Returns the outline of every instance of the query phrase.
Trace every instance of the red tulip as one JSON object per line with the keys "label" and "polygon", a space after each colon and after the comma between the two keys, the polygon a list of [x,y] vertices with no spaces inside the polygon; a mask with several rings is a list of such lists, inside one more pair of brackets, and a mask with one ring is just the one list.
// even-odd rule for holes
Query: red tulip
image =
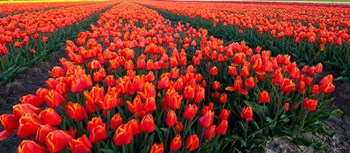
{"label": "red tulip", "polygon": [[270,102],[270,98],[269,93],[265,90],[263,91],[259,94],[259,98],[260,102],[265,103],[269,103]]}
{"label": "red tulip", "polygon": [[196,150],[199,146],[199,140],[197,135],[195,134],[190,135],[187,139],[186,144],[186,149],[190,149],[188,150],[192,151]]}
{"label": "red tulip", "polygon": [[227,95],[228,94],[224,93],[220,95],[219,100],[220,103],[225,104],[227,101]]}
{"label": "red tulip", "polygon": [[170,151],[177,151],[182,145],[182,139],[180,134],[177,134],[175,138],[172,139],[170,146]]}
{"label": "red tulip", "polygon": [[62,119],[54,109],[50,108],[46,108],[45,110],[41,111],[40,115],[39,113],[39,117],[43,122],[43,124],[48,124],[54,127],[55,126],[57,126],[61,124],[62,120]]}
{"label": "red tulip", "polygon": [[51,108],[55,108],[61,106],[61,105],[65,100],[65,98],[56,91],[51,89],[48,94],[48,95],[45,96],[45,98],[48,104]]}
{"label": "red tulip", "polygon": [[221,113],[220,111],[219,119],[222,120],[227,120],[230,114],[230,110],[228,109],[222,109]]}
{"label": "red tulip", "polygon": [[24,140],[19,144],[18,148],[17,153],[46,153],[46,148],[31,140]]}
{"label": "red tulip", "polygon": [[68,145],[71,140],[73,139],[67,132],[60,130],[54,130],[56,131],[49,132],[46,138],[46,146],[50,153],[51,152],[60,152],[64,150]]}
{"label": "red tulip", "polygon": [[45,143],[46,139],[46,135],[47,136],[49,132],[51,132],[55,130],[51,125],[47,124],[45,125],[41,125],[36,134],[36,140],[41,143]]}
{"label": "red tulip", "polygon": [[206,114],[199,119],[200,122],[203,127],[208,128],[212,123],[214,119],[214,112],[210,110],[206,113]]}
{"label": "red tulip", "polygon": [[164,152],[164,148],[163,143],[158,144],[154,143],[156,144],[153,144],[151,148],[150,153],[163,153]]}
{"label": "red tulip", "polygon": [[292,80],[288,79],[285,78],[282,83],[280,87],[283,92],[288,93],[294,90],[295,90],[295,85]]}
{"label": "red tulip", "polygon": [[310,112],[315,111],[317,106],[318,101],[313,99],[305,98],[302,103],[305,108]]}
{"label": "red tulip", "polygon": [[143,118],[140,124],[140,131],[150,133],[154,131],[155,129],[155,125],[153,117],[151,114],[146,114]]}
{"label": "red tulip", "polygon": [[184,91],[183,96],[186,100],[193,99],[195,96],[195,89],[191,86],[189,85],[185,87]]}
{"label": "red tulip", "polygon": [[210,69],[210,74],[211,76],[215,76],[218,75],[218,68],[215,66]]}
{"label": "red tulip", "polygon": [[249,77],[245,82],[245,86],[250,89],[254,88],[255,84],[255,81],[253,77]]}
{"label": "red tulip", "polygon": [[130,130],[130,126],[127,124],[122,124],[121,127],[120,125],[116,131],[116,133],[113,138],[113,141],[115,145],[120,145],[118,146],[126,145],[130,143],[131,143],[133,134],[131,128]]}
{"label": "red tulip", "polygon": [[80,137],[81,138],[76,139],[72,139],[69,143],[70,148],[72,152],[73,153],[89,153],[91,148],[92,148],[92,145],[87,136],[85,134]]}
{"label": "red tulip", "polygon": [[251,107],[243,107],[242,111],[241,112],[241,117],[247,121],[247,122],[251,121],[253,116],[253,112]]}
{"label": "red tulip", "polygon": [[214,81],[213,84],[213,89],[215,90],[219,90],[220,88],[220,82],[216,81]]}
{"label": "red tulip", "polygon": [[69,101],[67,105],[65,107],[69,117],[73,120],[76,121],[81,121],[87,119],[87,117],[88,117],[84,108],[84,107],[77,103],[72,103],[74,102]]}
{"label": "red tulip", "polygon": [[175,125],[176,121],[177,121],[177,117],[175,112],[173,110],[169,110],[166,117],[166,122],[167,126],[171,127],[171,126]]}
{"label": "red tulip", "polygon": [[182,131],[183,130],[183,126],[182,122],[178,122],[180,121],[176,122],[175,127],[175,129],[178,133]]}
{"label": "red tulip", "polygon": [[226,120],[222,120],[219,125],[218,125],[216,129],[216,133],[220,135],[225,135],[228,127],[228,121]]}
{"label": "red tulip", "polygon": [[36,114],[32,113],[28,114],[26,114],[20,118],[19,123],[17,134],[18,137],[21,138],[26,138],[35,135],[39,129],[40,125],[42,124],[39,118]]}
{"label": "red tulip", "polygon": [[216,131],[215,133],[216,127],[216,125],[213,125],[209,126],[209,127],[205,129],[204,134],[205,138],[209,141],[211,138],[215,137]]}
{"label": "red tulip", "polygon": [[286,102],[284,106],[284,111],[288,111],[290,106],[290,103],[288,102]]}
{"label": "red tulip", "polygon": [[123,120],[120,114],[118,113],[114,115],[111,120],[110,125],[111,123],[110,128],[112,129],[116,129],[121,125],[123,124]]}

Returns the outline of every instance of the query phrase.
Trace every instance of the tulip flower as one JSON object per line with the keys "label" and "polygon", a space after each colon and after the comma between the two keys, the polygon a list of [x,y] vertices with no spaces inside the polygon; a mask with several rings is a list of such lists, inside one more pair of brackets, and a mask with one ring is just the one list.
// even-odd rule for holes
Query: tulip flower
{"label": "tulip flower", "polygon": [[164,152],[164,148],[163,143],[158,144],[154,143],[156,144],[153,144],[151,148],[150,153],[163,153]]}
{"label": "tulip flower", "polygon": [[144,132],[149,133],[153,132],[155,129],[155,125],[153,117],[151,114],[146,114],[142,119],[141,123],[140,124],[140,131]]}
{"label": "tulip flower", "polygon": [[200,122],[203,127],[208,128],[212,123],[214,119],[214,112],[210,110],[206,113],[206,114],[199,119]]}
{"label": "tulip flower", "polygon": [[67,105],[65,107],[68,114],[71,119],[75,121],[81,121],[87,119],[87,117],[88,117],[84,108],[84,107],[77,103],[72,103],[74,102],[69,101]]}
{"label": "tulip flower", "polygon": [[225,135],[228,127],[228,121],[226,120],[222,120],[219,125],[218,125],[216,129],[216,133],[220,135]]}
{"label": "tulip flower", "polygon": [[118,113],[114,115],[111,119],[110,125],[111,123],[110,128],[112,129],[116,129],[121,125],[123,124],[123,120],[120,114]]}
{"label": "tulip flower", "polygon": [[317,106],[318,101],[313,99],[305,98],[302,103],[305,108],[310,112],[315,111]]}
{"label": "tulip flower", "polygon": [[215,137],[216,133],[216,125],[213,125],[209,126],[206,130],[205,128],[204,134],[205,138],[209,141],[211,138]]}
{"label": "tulip flower", "polygon": [[73,153],[89,153],[91,148],[92,148],[92,145],[87,136],[85,134],[80,137],[81,138],[76,139],[72,139],[69,143],[70,148],[72,152]]}
{"label": "tulip flower", "polygon": [[64,150],[68,145],[72,138],[67,132],[60,130],[54,130],[56,131],[49,132],[46,138],[46,144],[45,142],[47,149],[51,152],[60,152]]}
{"label": "tulip flower", "polygon": [[251,121],[253,116],[253,112],[251,107],[243,107],[242,111],[241,112],[241,117],[247,121],[247,122]]}
{"label": "tulip flower", "polygon": [[195,134],[190,135],[187,139],[186,144],[186,149],[191,150],[189,151],[193,151],[196,150],[199,146],[199,140],[197,135]]}
{"label": "tulip flower", "polygon": [[166,122],[167,126],[171,127],[171,126],[175,125],[176,121],[177,121],[177,117],[175,112],[173,110],[169,110],[166,117]]}
{"label": "tulip flower", "polygon": [[182,145],[182,139],[180,134],[177,134],[176,137],[173,138],[170,145],[170,151],[177,151]]}
{"label": "tulip flower", "polygon": [[259,94],[259,98],[260,102],[265,103],[269,103],[270,102],[270,98],[269,93],[265,90],[263,91]]}
{"label": "tulip flower", "polygon": [[229,116],[231,111],[228,109],[222,109],[221,113],[220,111],[219,119],[222,120],[227,120]]}
{"label": "tulip flower", "polygon": [[62,119],[59,115],[54,109],[50,108],[46,108],[45,110],[41,111],[40,115],[39,113],[39,117],[43,122],[43,124],[48,124],[54,127],[55,126],[57,126],[61,124],[62,123]]}
{"label": "tulip flower", "polygon": [[120,145],[118,146],[126,145],[130,143],[131,143],[133,134],[131,129],[128,129],[131,127],[127,124],[121,124],[123,125],[119,126],[113,138],[113,141],[115,145]]}
{"label": "tulip flower", "polygon": [[46,148],[40,145],[34,141],[30,140],[23,140],[19,145],[17,151],[17,153],[45,153],[47,152]]}
{"label": "tulip flower", "polygon": [[46,139],[46,137],[48,134],[49,133],[55,130],[51,125],[47,124],[45,125],[41,125],[36,134],[36,139],[38,142],[45,143]]}

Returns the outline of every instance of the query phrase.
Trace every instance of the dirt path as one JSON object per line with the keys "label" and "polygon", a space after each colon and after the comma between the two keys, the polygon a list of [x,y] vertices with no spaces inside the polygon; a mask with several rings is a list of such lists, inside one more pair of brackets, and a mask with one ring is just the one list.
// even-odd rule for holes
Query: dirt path
{"label": "dirt path", "polygon": [[[63,57],[68,58],[65,49],[65,45],[57,51],[52,53],[52,54],[47,61],[41,63],[41,65],[35,67],[29,68],[23,73],[16,77],[14,81],[9,83],[4,86],[0,86],[0,114],[8,113],[12,114],[12,106],[19,103],[19,98],[28,94],[35,94],[36,90],[41,87],[47,87],[45,82],[51,76],[47,73],[55,66],[60,66],[59,59]],[[0,142],[0,153],[15,153],[20,142],[20,139],[16,137],[14,132],[10,137]],[[4,130],[0,126],[0,131]]]}

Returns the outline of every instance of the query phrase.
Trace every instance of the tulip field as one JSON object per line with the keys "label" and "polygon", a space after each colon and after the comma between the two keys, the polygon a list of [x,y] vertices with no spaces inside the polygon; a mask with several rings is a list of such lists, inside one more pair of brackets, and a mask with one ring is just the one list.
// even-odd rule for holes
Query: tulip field
{"label": "tulip field", "polygon": [[307,150],[273,150],[277,152],[326,152],[350,152],[350,114],[350,82],[350,6],[346,5],[263,2],[199,2],[115,0],[111,1],[41,2],[0,3],[0,152],[34,153],[59,152],[86,153],[102,153],[225,152],[263,152],[276,139],[288,141],[293,145],[305,147]]}

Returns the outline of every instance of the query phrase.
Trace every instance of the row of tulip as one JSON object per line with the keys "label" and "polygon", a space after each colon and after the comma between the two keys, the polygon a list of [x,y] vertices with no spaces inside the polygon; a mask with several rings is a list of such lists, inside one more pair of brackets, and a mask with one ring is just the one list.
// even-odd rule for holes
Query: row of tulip
{"label": "row of tulip", "polygon": [[93,3],[97,3],[95,2],[32,2],[28,3],[4,3],[0,5],[0,16],[14,15],[15,14],[27,12],[36,11],[41,11],[49,9],[64,7],[78,6],[83,4]]}
{"label": "row of tulip", "polygon": [[61,67],[54,67],[49,73],[53,78],[46,80],[47,88],[39,88],[35,94],[29,94],[19,99],[21,103],[13,106],[13,114],[4,114],[0,116],[1,124],[5,130],[0,133],[1,141],[17,129],[17,137],[24,139],[18,147],[18,152],[60,152],[67,151],[79,153],[90,152],[183,152],[195,151],[200,152],[234,151],[262,146],[274,136],[283,136],[301,142],[305,145],[311,145],[327,150],[318,143],[310,143],[300,136],[306,132],[314,132],[328,134],[319,122],[339,113],[339,110],[329,113],[326,109],[329,103],[325,96],[334,90],[332,75],[328,75],[318,82],[313,78],[322,72],[322,63],[315,66],[306,66],[300,70],[288,55],[272,57],[271,52],[260,47],[252,49],[243,42],[224,45],[222,40],[208,36],[208,31],[204,29],[197,30],[186,24],[172,25],[170,21],[165,19],[157,12],[140,5],[125,1],[102,14],[96,24],[90,26],[91,31],[80,32],[75,42],[68,40],[66,49],[69,59],[61,58]]}
{"label": "row of tulip", "polygon": [[0,19],[0,84],[4,84],[6,83],[15,76],[22,72],[29,66],[34,65],[39,63],[50,54],[50,52],[58,48],[63,45],[65,40],[73,38],[77,33],[84,29],[97,20],[99,12],[104,10],[108,7],[116,4],[115,0],[107,3],[93,3],[77,6],[67,7],[63,7],[46,11],[34,12],[28,12],[11,16]]}
{"label": "row of tulip", "polygon": [[282,54],[290,54],[293,60],[298,62],[299,66],[316,64],[320,62],[325,63],[329,67],[334,67],[338,69],[343,76],[350,77],[350,43],[349,30],[350,22],[348,12],[350,8],[346,6],[338,5],[325,6],[316,4],[312,5],[294,5],[275,3],[224,3],[216,2],[212,3],[192,2],[174,2],[168,1],[163,3],[159,3],[152,1],[141,1],[144,4],[160,10],[161,14],[170,19],[190,23],[194,26],[198,26],[207,29],[212,34],[230,41],[240,41],[244,40],[249,46],[254,47],[259,46],[272,51],[273,55]]}

